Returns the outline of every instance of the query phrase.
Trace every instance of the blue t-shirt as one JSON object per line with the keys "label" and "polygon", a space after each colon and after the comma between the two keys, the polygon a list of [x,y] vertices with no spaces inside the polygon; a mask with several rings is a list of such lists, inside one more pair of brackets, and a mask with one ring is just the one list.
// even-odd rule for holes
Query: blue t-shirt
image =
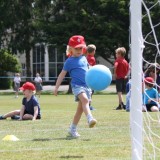
{"label": "blue t-shirt", "polygon": [[154,88],[150,88],[152,89],[145,89],[145,91],[143,95],[144,101],[143,100],[144,104],[155,104],[157,104],[153,101],[150,101],[152,102],[148,103],[148,100],[154,98],[152,99],[157,99],[158,97],[158,91]]}
{"label": "blue t-shirt", "polygon": [[24,97],[22,101],[22,105],[26,106],[25,107],[25,112],[29,114],[34,115],[34,107],[38,106],[38,116],[40,116],[40,106],[35,96],[34,95],[29,99],[31,100],[27,101],[27,98]]}
{"label": "blue t-shirt", "polygon": [[70,75],[72,79],[71,82],[71,86],[73,87],[74,85],[85,86],[85,87],[87,86],[85,81],[85,77],[87,70],[88,72],[89,66],[88,62],[85,56],[81,56],[79,57],[70,57],[66,60],[64,64],[63,69],[64,70],[68,72],[69,72]]}

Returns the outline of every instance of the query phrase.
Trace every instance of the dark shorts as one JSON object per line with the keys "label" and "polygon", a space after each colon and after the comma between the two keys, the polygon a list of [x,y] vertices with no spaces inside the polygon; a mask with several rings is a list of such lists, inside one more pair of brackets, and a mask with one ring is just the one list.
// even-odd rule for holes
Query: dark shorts
{"label": "dark shorts", "polygon": [[125,82],[126,82],[124,78],[119,78],[121,79],[116,79],[116,91],[119,92],[124,92],[125,90]]}
{"label": "dark shorts", "polygon": [[147,111],[151,111],[151,109],[153,106],[157,106],[158,108],[157,104],[146,104],[146,107]]}
{"label": "dark shorts", "polygon": [[[24,111],[24,116],[25,114],[29,114],[33,116],[35,115],[29,113],[26,111]],[[41,119],[41,115],[37,115],[37,118],[35,119]]]}
{"label": "dark shorts", "polygon": [[36,90],[39,91],[43,90],[42,85],[41,83],[36,83],[35,86],[36,86]]}
{"label": "dark shorts", "polygon": [[14,86],[14,91],[18,92],[20,87],[20,83],[15,83]]}

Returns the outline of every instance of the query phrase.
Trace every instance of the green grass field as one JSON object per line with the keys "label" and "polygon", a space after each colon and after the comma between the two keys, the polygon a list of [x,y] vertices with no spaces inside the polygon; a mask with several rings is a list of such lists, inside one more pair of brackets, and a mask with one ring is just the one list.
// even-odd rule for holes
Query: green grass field
{"label": "green grass field", "polygon": [[[129,120],[129,113],[123,110],[119,111],[114,110],[117,104],[117,95],[112,94],[98,95],[93,95],[93,100],[92,105],[97,109],[92,112],[94,116],[98,121],[97,127],[90,129],[87,124],[86,117],[83,115],[78,127],[78,131],[81,136],[79,139],[71,139],[67,137],[68,128],[71,122],[75,112],[76,108],[76,102],[74,102],[74,95],[60,95],[56,97],[52,95],[42,95],[39,101],[41,105],[42,120],[32,121],[14,121],[9,119],[0,121],[0,159],[9,160],[22,160],[26,159],[33,160],[63,160],[65,159],[74,160],[131,160],[131,146]],[[3,114],[7,112],[15,109],[19,109],[21,106],[22,95],[16,100],[13,95],[1,95],[0,98],[1,105],[0,110],[0,114]],[[14,135],[21,140],[18,141],[5,141],[1,140],[7,135]]]}

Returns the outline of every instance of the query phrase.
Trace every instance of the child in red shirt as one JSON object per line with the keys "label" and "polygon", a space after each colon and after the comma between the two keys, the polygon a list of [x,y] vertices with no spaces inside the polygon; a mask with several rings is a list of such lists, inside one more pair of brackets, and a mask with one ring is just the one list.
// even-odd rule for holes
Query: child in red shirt
{"label": "child in red shirt", "polygon": [[96,65],[96,60],[94,56],[95,55],[96,47],[95,45],[91,44],[87,46],[87,60],[90,66],[92,66]]}
{"label": "child in red shirt", "polygon": [[121,48],[117,48],[115,52],[116,52],[116,59],[114,65],[114,73],[116,81],[116,90],[118,95],[119,103],[118,107],[115,109],[118,110],[125,109],[125,106],[123,102],[123,95],[122,97],[123,88],[125,81],[125,80],[127,77],[127,76],[129,69],[129,65],[127,61],[126,61],[124,57],[126,53],[126,49],[123,47],[119,47]]}
{"label": "child in red shirt", "polygon": [[[90,66],[92,66],[96,65],[96,60],[94,56],[96,51],[96,46],[93,44],[91,44],[87,46],[86,53],[86,57],[88,62]],[[91,103],[90,101],[89,106],[90,110],[95,110],[95,109],[92,105],[91,107]],[[93,89],[92,92],[92,96],[94,92],[94,91]]]}

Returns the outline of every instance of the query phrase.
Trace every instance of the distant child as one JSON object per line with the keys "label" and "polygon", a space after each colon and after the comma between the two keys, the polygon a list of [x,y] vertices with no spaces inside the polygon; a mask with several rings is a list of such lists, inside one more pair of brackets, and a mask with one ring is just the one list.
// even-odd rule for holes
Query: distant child
{"label": "distant child", "polygon": [[157,76],[159,71],[160,70],[159,65],[158,63],[151,63],[153,64],[149,64],[151,65],[146,69],[144,73],[145,77],[152,77],[154,80],[155,82],[157,80]]}
{"label": "distant child", "polygon": [[114,65],[114,73],[116,81],[116,88],[118,96],[119,102],[119,104],[117,108],[115,109],[118,110],[125,109],[125,106],[123,102],[123,94],[122,96],[123,89],[125,82],[126,77],[127,79],[127,75],[129,71],[129,65],[127,61],[125,59],[126,49],[124,47],[120,47],[115,50],[116,55],[116,59]]}
{"label": "distant child", "polygon": [[96,47],[94,44],[91,44],[87,46],[87,60],[90,66],[92,66],[96,65],[96,61],[95,57]]}
{"label": "distant child", "polygon": [[[95,57],[96,47],[94,44],[89,44],[86,49],[86,54],[87,60],[89,64],[91,67],[95,65],[96,65],[96,61]],[[95,109],[92,105],[91,107],[91,103],[90,101],[89,106],[90,110],[95,110]],[[92,90],[92,94],[91,97],[93,95],[94,91],[95,90]]]}
{"label": "distant child", "polygon": [[41,78],[39,73],[37,73],[35,79],[34,80],[36,88],[36,95],[38,95],[40,97],[42,89],[42,78]]}
{"label": "distant child", "polygon": [[131,92],[131,79],[127,82],[126,87],[126,111],[129,112],[130,110],[130,106]]}
{"label": "distant child", "polygon": [[18,98],[18,95],[20,86],[21,78],[19,73],[16,73],[13,81],[14,83],[15,99],[16,98]]}
{"label": "distant child", "polygon": [[145,83],[145,89],[143,95],[144,105],[142,111],[146,111],[157,112],[159,111],[158,106],[159,99],[158,96],[158,92],[154,87],[154,79],[151,77],[146,77],[144,81]]}
{"label": "distant child", "polygon": [[131,94],[131,90],[129,90],[126,96],[126,112],[129,112],[130,110],[130,104]]}
{"label": "distant child", "polygon": [[0,115],[0,120],[3,120],[8,118],[11,117],[11,119],[26,120],[32,120],[41,119],[40,108],[40,106],[35,96],[34,95],[35,87],[32,83],[28,82],[24,83],[22,87],[18,89],[23,90],[24,97],[22,101],[22,106],[20,110],[15,110],[1,116]]}
{"label": "distant child", "polygon": [[87,118],[88,124],[90,128],[94,127],[97,122],[96,119],[94,119],[91,112],[89,108],[89,102],[91,98],[91,89],[87,87],[85,80],[85,76],[87,71],[88,71],[88,63],[86,57],[84,56],[83,55],[82,51],[83,47],[86,47],[86,44],[83,36],[79,35],[75,35],[70,38],[68,44],[68,54],[69,52],[71,56],[65,61],[63,68],[60,74],[59,75],[55,86],[54,95],[57,96],[59,86],[67,73],[68,71],[70,75],[72,79],[71,78],[71,83],[72,91],[75,96],[75,101],[78,101],[78,104],[76,112],[71,125],[70,126],[69,133],[73,138],[77,138],[80,136],[77,131],[77,126],[79,121],[81,117],[83,112],[84,112]]}

